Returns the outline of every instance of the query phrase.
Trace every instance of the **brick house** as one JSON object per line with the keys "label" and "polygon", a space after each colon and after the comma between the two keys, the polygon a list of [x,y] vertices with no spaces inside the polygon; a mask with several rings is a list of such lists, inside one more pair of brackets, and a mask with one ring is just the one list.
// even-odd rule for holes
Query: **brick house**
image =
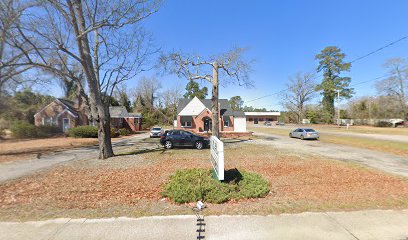
{"label": "brick house", "polygon": [[[196,133],[203,132],[211,132],[212,124],[212,103],[211,99],[198,99],[196,96],[192,99],[180,99],[177,109],[177,119],[175,122],[175,127],[179,129],[185,129]],[[227,99],[219,99],[219,124],[220,124],[219,128],[221,132],[247,132],[246,127],[246,122],[244,112],[240,111],[233,111]]]}
{"label": "brick house", "polygon": [[142,115],[137,113],[128,113],[128,112],[125,107],[121,106],[110,106],[109,109],[111,120],[111,126],[117,129],[124,128],[125,128],[133,132],[141,131],[142,129]]}
{"label": "brick house", "polygon": [[[34,115],[34,121],[36,126],[49,125],[58,127],[62,132],[66,132],[70,128],[85,125],[92,125],[88,118],[89,114],[85,105],[81,104],[77,104],[68,100],[58,98],[43,108]],[[132,132],[141,131],[142,118],[141,114],[128,113],[124,107],[119,106],[117,107],[108,107],[111,114],[111,125],[115,128],[126,128]]]}
{"label": "brick house", "polygon": [[276,111],[272,112],[245,112],[245,114],[246,120],[248,124],[262,124],[267,121],[274,122],[278,121],[278,117],[280,116],[280,112]]}

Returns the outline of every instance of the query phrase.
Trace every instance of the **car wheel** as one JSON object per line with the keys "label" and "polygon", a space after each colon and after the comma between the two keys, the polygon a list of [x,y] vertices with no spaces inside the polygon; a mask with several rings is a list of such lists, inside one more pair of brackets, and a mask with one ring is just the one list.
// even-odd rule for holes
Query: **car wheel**
{"label": "car wheel", "polygon": [[196,149],[200,150],[203,149],[203,142],[201,141],[196,141],[195,145]]}
{"label": "car wheel", "polygon": [[173,145],[171,141],[170,142],[169,140],[165,142],[164,147],[167,149],[171,149]]}
{"label": "car wheel", "polygon": [[300,137],[301,140],[304,140],[304,136],[302,134]]}

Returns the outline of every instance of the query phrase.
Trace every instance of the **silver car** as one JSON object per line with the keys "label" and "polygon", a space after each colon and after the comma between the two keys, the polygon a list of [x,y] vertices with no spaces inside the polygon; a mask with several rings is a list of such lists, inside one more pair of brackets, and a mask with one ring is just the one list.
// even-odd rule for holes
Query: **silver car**
{"label": "silver car", "polygon": [[294,138],[299,138],[303,140],[306,139],[314,139],[318,140],[319,138],[319,133],[316,131],[312,129],[308,128],[298,128],[289,133],[289,137]]}
{"label": "silver car", "polygon": [[150,132],[150,138],[157,137],[161,137],[161,136],[163,133],[163,129],[160,127],[153,127]]}

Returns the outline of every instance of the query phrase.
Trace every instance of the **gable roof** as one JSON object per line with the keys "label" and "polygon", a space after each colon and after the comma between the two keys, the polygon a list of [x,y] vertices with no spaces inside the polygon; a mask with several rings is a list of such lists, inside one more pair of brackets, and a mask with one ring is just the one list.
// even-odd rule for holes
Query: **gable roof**
{"label": "gable roof", "polygon": [[[179,102],[177,109],[177,114],[183,116],[195,116],[201,113],[205,108],[212,110],[212,100],[210,99],[199,99],[196,97],[192,99],[180,99]],[[226,99],[219,99],[220,109],[220,115],[223,116],[240,116],[241,118],[245,114],[241,111],[233,111],[228,100]],[[190,110],[190,107],[194,106],[194,104],[189,106],[187,109],[187,107],[194,99],[196,105],[198,100],[204,105],[204,109],[202,106],[196,108],[193,115],[193,111]],[[199,112],[196,115],[195,112]]]}
{"label": "gable roof", "polygon": [[124,118],[129,116],[128,112],[124,106],[110,106],[109,108],[109,112],[111,117],[120,118]]}
{"label": "gable roof", "polygon": [[57,98],[52,101],[52,102],[45,106],[36,113],[35,112],[34,117],[38,114],[40,113],[49,107],[51,104],[56,103],[61,105],[65,108],[64,112],[66,110],[70,112],[73,115],[78,115],[78,113],[74,106],[74,103],[71,101],[59,98]]}
{"label": "gable roof", "polygon": [[183,116],[196,116],[200,114],[206,107],[201,100],[196,97],[192,98],[187,104],[178,114],[178,115]]}
{"label": "gable roof", "polygon": [[71,111],[76,112],[76,110],[74,106],[74,102],[72,101],[60,98],[55,99],[58,100],[60,102]]}
{"label": "gable roof", "polygon": [[129,113],[125,107],[123,106],[110,106],[109,109],[110,117],[115,118],[140,118],[143,116],[139,113]]}

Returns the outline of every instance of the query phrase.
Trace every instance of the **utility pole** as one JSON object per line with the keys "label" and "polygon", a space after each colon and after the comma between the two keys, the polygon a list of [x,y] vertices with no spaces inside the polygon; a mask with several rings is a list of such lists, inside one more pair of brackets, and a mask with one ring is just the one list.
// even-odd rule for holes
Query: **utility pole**
{"label": "utility pole", "polygon": [[337,121],[337,123],[340,127],[340,101],[339,99],[340,95],[340,91],[338,90],[336,90],[337,94],[337,105],[338,111],[337,118],[338,116]]}

